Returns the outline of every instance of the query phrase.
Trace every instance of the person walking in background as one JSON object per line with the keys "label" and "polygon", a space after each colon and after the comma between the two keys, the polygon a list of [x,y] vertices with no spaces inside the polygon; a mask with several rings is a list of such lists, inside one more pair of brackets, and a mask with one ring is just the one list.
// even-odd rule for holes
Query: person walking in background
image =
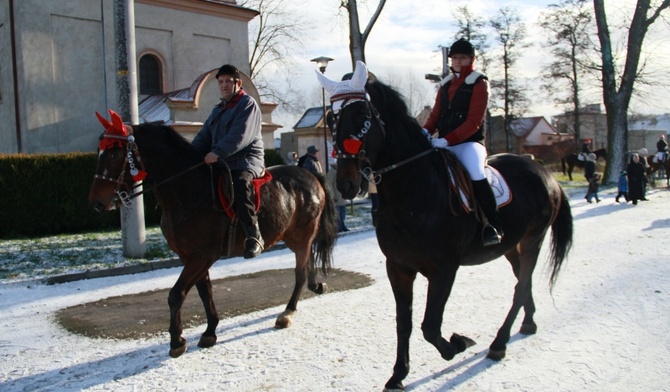
{"label": "person walking in background", "polygon": [[201,129],[192,141],[192,146],[203,155],[205,163],[209,165],[216,164],[221,160],[230,168],[234,194],[233,201],[234,211],[246,234],[244,258],[252,258],[261,253],[264,247],[264,242],[259,228],[253,198],[253,179],[262,177],[265,171],[264,150],[261,132],[262,113],[258,103],[243,90],[239,71],[235,66],[227,64],[220,67],[216,75],[222,101],[216,105]]}
{"label": "person walking in background", "polygon": [[321,164],[318,159],[316,155],[320,150],[316,146],[312,145],[307,148],[307,153],[299,159],[298,166],[302,167],[311,172],[315,174],[319,174],[323,173],[323,170]]}
{"label": "person walking in background", "polygon": [[600,202],[600,201],[597,195],[597,189],[598,187],[597,178],[594,182],[594,178],[596,174],[596,155],[593,153],[588,154],[586,162],[584,164],[584,176],[588,183],[588,189],[585,198],[587,202],[592,203],[591,199],[595,196],[596,202]]}
{"label": "person walking in background", "polygon": [[628,192],[628,185],[627,172],[625,171],[621,171],[617,186],[618,186],[618,193],[616,197],[615,196],[615,200],[618,204],[620,199],[622,196],[627,203],[629,201]]}
{"label": "person walking in background", "polygon": [[629,198],[632,202],[632,204],[637,205],[638,200],[642,200],[645,199],[644,194],[644,189],[646,181],[644,165],[640,161],[640,157],[638,153],[632,153],[627,169],[628,181],[628,194]]}
{"label": "person walking in background", "polygon": [[346,214],[347,200],[342,197],[342,195],[337,188],[336,181],[337,171],[337,167],[336,163],[331,163],[330,168],[326,176],[329,184],[332,188],[335,201],[336,208],[338,216],[338,232],[346,232],[350,231],[346,226],[345,222]]}

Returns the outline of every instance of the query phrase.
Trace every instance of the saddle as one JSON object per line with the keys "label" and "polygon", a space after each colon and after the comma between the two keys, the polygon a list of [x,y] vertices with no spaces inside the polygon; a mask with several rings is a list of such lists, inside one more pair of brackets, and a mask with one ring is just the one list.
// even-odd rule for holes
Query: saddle
{"label": "saddle", "polygon": [[[216,195],[219,197],[215,197],[215,208],[224,211],[231,220],[235,218],[235,212],[231,205],[230,197],[229,193],[233,191],[226,186],[228,183],[226,176],[224,174],[220,174],[216,183]],[[253,195],[253,200],[256,212],[260,209],[261,199],[261,195],[260,190],[262,185],[272,180],[272,175],[267,171],[265,171],[264,176],[252,180],[254,196]]]}
{"label": "saddle", "polygon": [[[502,207],[510,203],[512,199],[511,191],[506,180],[498,170],[491,166],[487,165],[485,169],[486,178],[494,194],[498,208]],[[462,206],[466,212],[471,212],[473,208],[471,200],[473,200],[472,188],[459,185],[460,182],[456,180],[459,176],[467,175],[467,173],[459,174],[455,172],[458,170],[465,172],[464,168],[460,166],[456,168],[452,166],[449,169],[451,187],[459,193]]]}

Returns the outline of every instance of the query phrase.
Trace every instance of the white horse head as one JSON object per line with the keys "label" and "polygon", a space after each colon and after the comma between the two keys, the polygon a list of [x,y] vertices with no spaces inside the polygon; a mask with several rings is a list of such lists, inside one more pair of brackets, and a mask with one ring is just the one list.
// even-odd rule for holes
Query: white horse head
{"label": "white horse head", "polygon": [[365,87],[368,77],[368,73],[366,65],[362,61],[357,61],[355,69],[351,80],[335,81],[316,71],[317,77],[322,86],[330,96],[330,100],[334,111],[337,111],[343,100],[348,97],[358,95],[365,96]]}

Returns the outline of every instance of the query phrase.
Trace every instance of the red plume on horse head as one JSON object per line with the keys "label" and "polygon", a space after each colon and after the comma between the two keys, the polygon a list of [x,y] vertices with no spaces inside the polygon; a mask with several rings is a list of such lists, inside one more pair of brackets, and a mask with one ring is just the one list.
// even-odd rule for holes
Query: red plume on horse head
{"label": "red plume on horse head", "polygon": [[122,147],[123,144],[132,133],[132,128],[129,126],[124,124],[119,114],[110,109],[108,111],[110,115],[111,122],[103,117],[96,111],[96,115],[99,121],[105,129],[105,131],[99,145],[99,150],[106,150],[113,147]]}

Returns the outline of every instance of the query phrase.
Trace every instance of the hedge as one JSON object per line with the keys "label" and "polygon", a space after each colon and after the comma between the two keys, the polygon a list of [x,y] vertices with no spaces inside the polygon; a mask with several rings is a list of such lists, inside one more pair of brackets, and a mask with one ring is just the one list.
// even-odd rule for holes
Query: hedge
{"label": "hedge", "polygon": [[[97,163],[97,153],[71,153],[70,154],[0,155],[0,239],[4,239],[97,231],[109,229],[120,229],[120,217],[118,211],[98,213],[90,205],[87,198]],[[160,221],[161,212],[152,193],[147,191],[144,195],[145,221],[146,226],[157,225]],[[265,150],[267,166],[283,163],[280,154],[273,150]]]}

